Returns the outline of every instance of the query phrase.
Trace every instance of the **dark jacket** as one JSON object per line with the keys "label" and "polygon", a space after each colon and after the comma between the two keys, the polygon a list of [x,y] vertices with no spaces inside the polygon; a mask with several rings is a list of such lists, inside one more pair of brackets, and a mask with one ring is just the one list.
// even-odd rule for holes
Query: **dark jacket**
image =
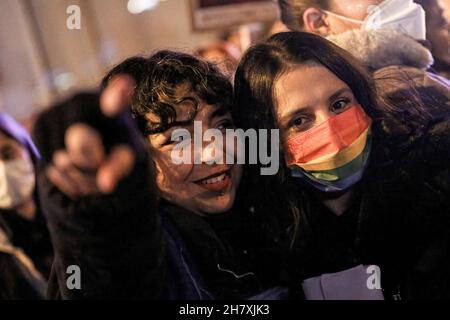
{"label": "dark jacket", "polygon": [[381,270],[381,281],[386,299],[450,299],[450,116],[429,125],[424,134],[413,141],[398,141],[400,135],[390,136],[382,132],[383,128],[375,128],[375,138],[369,168],[365,175],[364,179],[356,189],[356,198],[350,208],[342,215],[338,217],[317,200],[307,187],[299,191],[302,216],[302,226],[291,257],[290,266],[294,289],[300,290],[301,281],[325,273],[332,273],[344,270],[360,264],[367,265],[378,265]]}
{"label": "dark jacket", "polygon": [[[35,129],[35,139],[43,159],[39,165],[38,180],[41,199],[44,208],[48,213],[49,227],[55,250],[55,258],[49,285],[48,298],[75,299],[89,298],[94,299],[140,298],[145,299],[198,299],[249,298],[262,292],[277,280],[260,281],[253,271],[254,259],[245,257],[243,251],[231,245],[227,233],[230,229],[221,232],[213,225],[220,225],[165,202],[161,204],[156,197],[157,193],[154,180],[154,170],[144,143],[127,118],[108,119],[101,115],[98,105],[98,95],[76,95],[69,101],[47,111],[38,119]],[[64,133],[67,127],[76,122],[83,122],[92,125],[102,133],[107,150],[116,143],[126,143],[134,148],[139,156],[132,174],[121,182],[113,194],[71,200],[58,191],[46,178],[44,171],[54,151],[64,147]],[[81,274],[81,289],[68,289],[67,281],[71,275],[67,271],[70,265],[80,266]],[[279,298],[286,295],[286,289],[276,289],[262,294],[259,298]],[[276,273],[271,273],[273,279],[277,278]]]}
{"label": "dark jacket", "polygon": [[45,298],[46,282],[39,272],[35,268],[29,257],[28,258],[22,249],[15,246],[11,241],[13,236],[12,232],[4,218],[0,214],[0,300],[40,300]]}
{"label": "dark jacket", "polygon": [[[280,285],[281,249],[279,245],[268,238],[258,226],[249,226],[242,218],[246,213],[236,209],[229,212],[209,217],[202,217],[163,201],[161,205],[163,227],[168,235],[164,240],[172,239],[174,246],[166,252],[168,262],[178,255],[173,253],[180,251],[182,260],[174,265],[183,266],[185,274],[203,284],[198,286],[203,296],[218,299],[249,299],[257,295],[264,295],[266,299],[279,299],[286,296],[286,290],[279,288],[273,290],[269,289]],[[170,277],[175,282],[179,282],[178,278],[173,279],[173,272]]]}
{"label": "dark jacket", "polygon": [[[0,299],[43,299],[45,296],[46,279],[50,270],[52,255],[52,249],[46,225],[45,219],[42,213],[39,209],[39,203],[36,201],[37,210],[34,219],[31,221],[21,217],[14,209],[0,209]],[[39,158],[39,154],[31,139],[27,131],[8,114],[0,112],[0,130],[19,143],[26,149],[34,164]]]}
{"label": "dark jacket", "polygon": [[28,220],[22,217],[16,212],[13,210],[0,210],[0,217],[4,222],[5,226],[9,231],[10,236],[9,241],[16,247],[21,248],[24,252],[33,262],[37,270],[47,279],[49,275],[53,259],[53,251],[49,234],[46,223],[47,222],[43,214],[39,209],[39,204],[33,220]]}

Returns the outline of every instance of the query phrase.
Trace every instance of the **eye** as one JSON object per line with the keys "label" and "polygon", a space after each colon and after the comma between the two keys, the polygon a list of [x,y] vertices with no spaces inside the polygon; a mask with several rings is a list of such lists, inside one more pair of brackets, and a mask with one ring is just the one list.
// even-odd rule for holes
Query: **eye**
{"label": "eye", "polygon": [[332,104],[330,111],[337,114],[341,113],[346,110],[349,105],[350,101],[349,99],[340,99],[338,100]]}
{"label": "eye", "polygon": [[171,140],[168,141],[168,144],[175,143],[179,143],[190,139],[190,134],[184,133],[186,134],[181,134],[173,136],[172,136]]}
{"label": "eye", "polygon": [[302,130],[300,131],[306,130],[311,122],[311,119],[308,117],[303,115],[301,116],[297,116],[293,119],[292,120],[290,124],[290,127],[295,129],[298,130]]}
{"label": "eye", "polygon": [[7,161],[15,159],[17,157],[17,153],[13,148],[8,146],[8,147],[1,149],[0,154],[0,159]]}
{"label": "eye", "polygon": [[191,133],[185,129],[176,129],[169,135],[164,138],[163,142],[156,143],[161,147],[162,147],[174,145],[191,139]]}
{"label": "eye", "polygon": [[179,137],[176,137],[170,140],[172,141],[169,141],[174,143],[177,142],[181,142],[185,140],[185,137],[181,136],[177,136]]}
{"label": "eye", "polygon": [[218,124],[216,128],[222,131],[226,130],[227,129],[233,129],[236,127],[231,119],[227,119],[223,121],[222,121]]}

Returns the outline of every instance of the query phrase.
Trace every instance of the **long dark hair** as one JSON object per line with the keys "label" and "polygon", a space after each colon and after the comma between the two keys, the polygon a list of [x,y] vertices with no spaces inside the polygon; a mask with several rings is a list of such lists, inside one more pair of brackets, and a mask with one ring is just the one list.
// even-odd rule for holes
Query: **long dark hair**
{"label": "long dark hair", "polygon": [[[132,104],[132,113],[138,124],[140,130],[145,136],[167,130],[176,118],[176,111],[178,102],[175,94],[177,86],[187,84],[191,92],[208,103],[214,105],[231,107],[232,97],[232,87],[230,82],[227,78],[214,64],[186,53],[167,50],[161,50],[148,57],[132,57],[125,60],[109,71],[102,81],[102,90],[106,87],[113,77],[119,74],[129,74],[136,82],[135,94]],[[156,116],[157,121],[151,122],[146,116],[150,113]]]}
{"label": "long dark hair", "polygon": [[[253,46],[247,51],[240,64],[235,76],[235,108],[233,113],[239,127],[261,129],[277,129],[274,111],[275,109],[274,84],[277,78],[295,66],[310,61],[314,61],[326,67],[349,86],[364,109],[373,119],[379,116],[377,109],[372,106],[377,105],[374,84],[368,72],[347,52],[321,37],[308,33],[287,32],[277,34],[264,43]],[[298,202],[300,189],[290,181],[287,167],[284,162],[284,155],[280,153],[280,169],[276,176],[262,178],[265,185],[263,199],[270,199],[270,203],[263,206],[273,206],[272,212],[278,212],[282,217],[287,212],[291,212],[291,234],[295,235],[299,222],[301,209]],[[261,181],[261,177],[256,177],[255,169],[249,169],[250,175]],[[285,221],[289,224],[289,220]]]}

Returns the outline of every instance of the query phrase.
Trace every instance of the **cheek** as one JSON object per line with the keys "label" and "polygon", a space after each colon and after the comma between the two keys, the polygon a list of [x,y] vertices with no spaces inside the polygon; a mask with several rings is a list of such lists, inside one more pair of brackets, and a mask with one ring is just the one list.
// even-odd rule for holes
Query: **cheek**
{"label": "cheek", "polygon": [[20,158],[27,161],[28,162],[32,162],[31,156],[30,155],[26,149],[22,148],[19,154],[18,158]]}
{"label": "cheek", "polygon": [[434,47],[435,51],[441,51],[445,50],[445,54],[448,54],[448,49],[450,46],[450,34],[448,30],[438,29],[434,32],[430,32],[429,40],[434,44]]}
{"label": "cheek", "polygon": [[281,161],[283,161],[287,164],[291,163],[293,161],[294,157],[294,156],[291,152],[289,147],[288,146],[287,142],[283,142],[281,152]]}
{"label": "cheek", "polygon": [[330,25],[331,33],[334,34],[340,34],[350,30],[359,29],[360,29],[362,25],[346,21],[333,17],[331,18],[330,19]]}
{"label": "cheek", "polygon": [[193,164],[174,164],[169,156],[163,154],[155,155],[154,159],[157,169],[157,176],[156,178],[157,184],[160,190],[164,190],[176,188],[182,188],[183,184],[186,183],[191,173],[193,168]]}
{"label": "cheek", "polygon": [[281,148],[285,149],[288,140],[289,140],[291,133],[292,130],[289,130],[289,128],[281,128],[279,132],[280,136],[280,140]]}
{"label": "cheek", "polygon": [[162,167],[158,170],[157,179],[158,186],[163,189],[168,188],[182,188],[182,185],[187,182],[189,177],[192,170],[192,165],[174,165],[169,167]]}

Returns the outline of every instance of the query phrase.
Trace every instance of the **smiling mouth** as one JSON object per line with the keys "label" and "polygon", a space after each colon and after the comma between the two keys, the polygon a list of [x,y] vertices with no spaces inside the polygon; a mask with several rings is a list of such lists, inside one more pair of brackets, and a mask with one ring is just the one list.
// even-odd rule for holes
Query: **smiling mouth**
{"label": "smiling mouth", "polygon": [[218,192],[223,191],[228,188],[231,183],[232,183],[231,179],[230,170],[226,170],[228,171],[218,173],[210,176],[201,180],[196,181],[195,183],[201,187],[210,191],[213,191]]}

